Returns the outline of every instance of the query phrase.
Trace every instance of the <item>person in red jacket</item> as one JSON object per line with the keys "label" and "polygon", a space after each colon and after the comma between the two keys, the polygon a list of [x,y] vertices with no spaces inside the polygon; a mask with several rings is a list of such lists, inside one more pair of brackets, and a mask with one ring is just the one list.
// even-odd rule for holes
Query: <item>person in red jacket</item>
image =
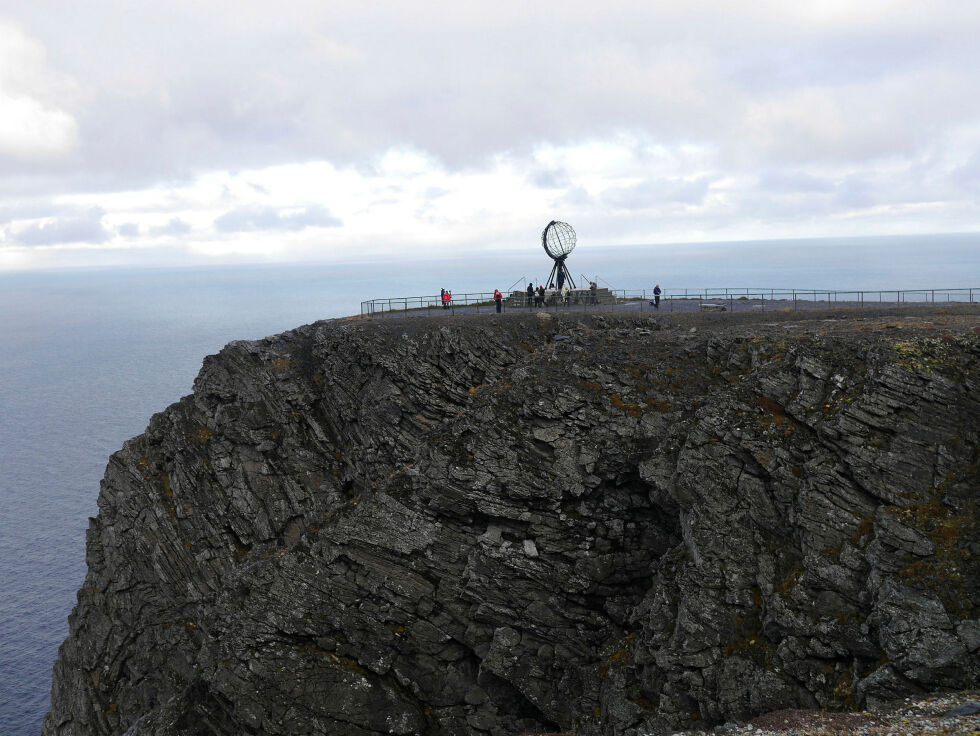
{"label": "person in red jacket", "polygon": [[495,289],[493,298],[494,298],[497,313],[500,313],[502,308],[502,294],[499,289]]}

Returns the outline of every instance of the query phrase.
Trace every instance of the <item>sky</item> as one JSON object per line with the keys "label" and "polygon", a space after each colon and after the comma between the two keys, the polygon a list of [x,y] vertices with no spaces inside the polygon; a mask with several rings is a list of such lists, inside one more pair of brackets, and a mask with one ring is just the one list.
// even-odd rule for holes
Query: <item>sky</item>
{"label": "sky", "polygon": [[557,2],[390,1],[326,2],[227,0],[106,1],[0,0],[0,270],[90,266],[312,261],[343,262],[527,249],[551,218],[572,222],[581,243],[599,245],[980,231],[980,3],[969,0],[808,0]]}

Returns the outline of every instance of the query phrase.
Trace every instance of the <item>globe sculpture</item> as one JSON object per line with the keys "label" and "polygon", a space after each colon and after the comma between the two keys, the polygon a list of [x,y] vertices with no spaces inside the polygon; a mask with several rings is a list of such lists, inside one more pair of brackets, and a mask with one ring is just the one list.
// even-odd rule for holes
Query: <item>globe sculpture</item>
{"label": "globe sculpture", "polygon": [[567,281],[573,289],[575,284],[565,264],[565,260],[575,247],[576,243],[576,235],[574,230],[568,223],[552,220],[543,231],[541,239],[544,250],[555,262],[550,275],[545,283],[549,285],[554,284],[559,291]]}

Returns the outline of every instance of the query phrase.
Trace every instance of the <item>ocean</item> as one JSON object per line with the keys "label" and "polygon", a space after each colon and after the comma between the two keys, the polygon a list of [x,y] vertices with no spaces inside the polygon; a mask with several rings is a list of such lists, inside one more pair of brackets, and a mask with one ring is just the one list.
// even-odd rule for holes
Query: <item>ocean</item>
{"label": "ocean", "polygon": [[[48,706],[51,671],[59,645],[67,634],[67,618],[85,574],[84,549],[87,518],[96,514],[99,485],[109,455],[145,428],[151,415],[188,393],[203,358],[231,340],[259,338],[320,319],[356,314],[364,299],[437,294],[442,286],[456,293],[489,291],[545,279],[551,263],[538,248],[522,252],[479,253],[435,260],[410,260],[340,265],[308,264],[172,269],[0,273],[0,618],[0,735],[36,735]],[[980,234],[578,248],[567,261],[576,279],[583,273],[615,288],[648,289],[658,282],[668,290],[726,287],[821,289],[893,289],[980,287]]]}

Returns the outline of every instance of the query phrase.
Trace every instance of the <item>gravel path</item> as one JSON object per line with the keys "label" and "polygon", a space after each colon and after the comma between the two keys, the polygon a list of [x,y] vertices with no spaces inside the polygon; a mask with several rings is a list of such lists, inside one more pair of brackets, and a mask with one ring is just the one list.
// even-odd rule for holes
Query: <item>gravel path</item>
{"label": "gravel path", "polygon": [[[918,736],[922,735],[977,736],[980,732],[980,691],[968,690],[960,692],[910,698],[867,711],[840,713],[817,710],[781,710],[765,714],[745,723],[729,723],[707,730],[675,732],[672,736]],[[572,736],[568,734],[524,734],[521,736]]]}
{"label": "gravel path", "polygon": [[837,713],[815,710],[783,710],[763,715],[743,724],[728,724],[706,731],[680,732],[685,736],[769,736],[898,736],[926,734],[940,734],[974,736],[980,732],[980,691],[973,690],[956,693],[929,696],[916,699],[906,699],[874,710],[848,713]]}

